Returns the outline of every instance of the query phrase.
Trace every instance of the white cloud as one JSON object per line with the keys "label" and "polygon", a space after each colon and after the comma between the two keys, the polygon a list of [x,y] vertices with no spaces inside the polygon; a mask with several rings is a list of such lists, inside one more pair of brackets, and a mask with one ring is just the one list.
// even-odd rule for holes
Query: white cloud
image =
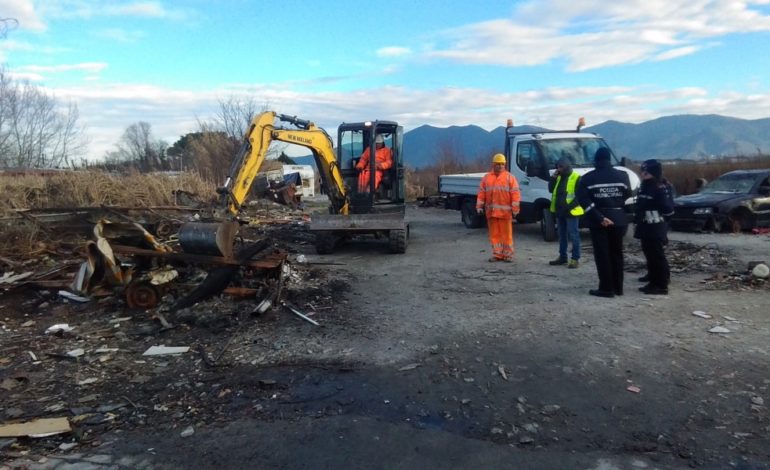
{"label": "white cloud", "polygon": [[7,53],[10,51],[14,51],[31,50],[31,46],[29,49],[24,49],[30,45],[24,43],[20,43],[15,41],[5,40],[0,40],[0,63],[5,63],[7,60]]}
{"label": "white cloud", "polygon": [[394,46],[380,48],[376,52],[377,57],[400,57],[410,55],[412,51],[409,48]]}
{"label": "white cloud", "polygon": [[98,73],[105,69],[108,65],[102,62],[85,62],[87,63],[69,64],[65,64],[49,66],[33,65],[22,66],[15,69],[20,73],[58,73],[74,71],[84,71],[90,73]]}
{"label": "white cloud", "polygon": [[466,63],[487,64],[517,67],[544,64],[556,60],[565,60],[569,71],[580,71],[654,60],[668,60],[695,53],[703,46],[702,42],[707,39],[733,34],[770,31],[770,16],[756,6],[770,3],[766,0],[733,1],[729,0],[630,0],[609,3],[603,0],[589,0],[578,2],[571,0],[528,0],[518,6],[512,18],[489,21],[467,25],[447,32],[435,43],[426,56]]}
{"label": "white cloud", "polygon": [[284,85],[254,85],[236,84],[205,92],[165,88],[157,86],[124,84],[110,85],[91,82],[81,87],[55,89],[56,96],[66,100],[71,99],[78,104],[81,118],[91,137],[90,158],[98,158],[113,148],[127,126],[139,121],[150,122],[156,137],[165,139],[171,144],[184,134],[198,130],[198,120],[209,121],[217,111],[219,99],[226,97],[243,97],[265,103],[278,112],[312,120],[332,134],[340,123],[376,119],[398,120],[408,130],[426,124],[442,127],[457,125],[476,124],[489,130],[505,124],[506,119],[512,118],[516,124],[534,124],[554,128],[573,128],[578,117],[585,116],[589,126],[609,120],[637,123],[665,115],[690,113],[703,114],[714,113],[750,119],[770,116],[770,91],[748,94],[736,92],[714,94],[702,88],[687,87],[668,90],[655,88],[613,87],[548,88],[516,92],[498,92],[486,89],[449,87],[435,90],[420,90],[401,87],[388,87],[340,92],[309,93]]}
{"label": "white cloud", "polygon": [[36,50],[32,44],[25,42],[21,42],[8,39],[10,40],[4,40],[0,42],[0,52],[11,51],[22,51],[27,52]]}
{"label": "white cloud", "polygon": [[100,0],[47,0],[41,10],[46,17],[57,18],[71,18],[75,17],[88,18],[103,16],[137,17],[180,20],[184,20],[190,16],[189,11],[179,8],[166,8],[162,2],[154,1],[137,2],[133,1],[117,1],[107,2]]}
{"label": "white cloud", "polygon": [[98,79],[98,74],[109,66],[105,63],[97,62],[88,62],[90,63],[68,64],[55,65],[51,66],[31,65],[17,67],[7,71],[10,76],[17,80],[35,82],[41,82],[45,80],[48,75],[55,74],[73,72],[83,72],[88,74],[83,78],[90,81]]}
{"label": "white cloud", "polygon": [[668,50],[661,53],[657,55],[654,59],[658,61],[662,61],[669,60],[680,57],[693,54],[701,49],[696,46],[686,46]]}
{"label": "white cloud", "polygon": [[[35,8],[32,0],[0,0],[0,17],[12,19],[18,22],[18,28],[33,31],[44,31],[47,25],[43,22]],[[16,25],[6,24],[9,27],[16,27]]]}
{"label": "white cloud", "polygon": [[17,81],[41,82],[45,79],[41,74],[33,73],[27,73],[21,72],[9,71],[8,74],[10,77]]}
{"label": "white cloud", "polygon": [[122,15],[152,17],[165,17],[169,14],[159,2],[137,2],[122,5],[110,6],[105,7],[105,11],[113,15]]}

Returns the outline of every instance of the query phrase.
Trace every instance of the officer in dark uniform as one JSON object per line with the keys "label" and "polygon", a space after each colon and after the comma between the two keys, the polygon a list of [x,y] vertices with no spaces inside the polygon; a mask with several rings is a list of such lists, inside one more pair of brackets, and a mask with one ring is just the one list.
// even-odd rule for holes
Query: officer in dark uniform
{"label": "officer in dark uniform", "polygon": [[613,168],[609,148],[602,147],[596,151],[594,169],[581,177],[577,195],[580,204],[584,209],[591,235],[595,261],[599,278],[599,288],[590,290],[588,294],[601,297],[612,297],[623,294],[623,239],[628,227],[628,219],[624,210],[625,200],[631,196],[630,180],[626,172]]}
{"label": "officer in dark uniform", "polygon": [[637,200],[635,219],[635,230],[634,237],[640,239],[642,250],[647,261],[648,283],[639,289],[644,293],[650,295],[667,295],[670,276],[670,269],[665,253],[665,246],[668,242],[667,235],[668,227],[667,218],[673,215],[674,208],[671,184],[662,175],[663,171],[661,163],[656,160],[652,159],[644,162],[641,166],[641,177],[642,181]]}

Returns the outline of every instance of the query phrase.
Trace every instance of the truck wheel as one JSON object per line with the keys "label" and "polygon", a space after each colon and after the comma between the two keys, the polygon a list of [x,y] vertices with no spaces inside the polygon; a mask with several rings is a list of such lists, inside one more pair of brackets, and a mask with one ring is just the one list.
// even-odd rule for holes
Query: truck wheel
{"label": "truck wheel", "polygon": [[390,230],[388,234],[389,248],[389,252],[400,254],[405,253],[407,246],[408,239],[407,234],[407,230]]}
{"label": "truck wheel", "polygon": [[463,203],[461,209],[461,215],[463,224],[468,228],[474,229],[482,227],[484,222],[484,216],[477,214],[475,204],[471,199],[466,199]]}
{"label": "truck wheel", "polygon": [[324,233],[317,233],[315,239],[315,249],[318,254],[330,254],[334,251],[337,241],[337,237],[332,234]]}
{"label": "truck wheel", "polygon": [[540,210],[542,211],[541,224],[541,231],[544,241],[551,242],[556,240],[557,236],[555,220],[555,215],[550,211],[548,207],[544,207]]}

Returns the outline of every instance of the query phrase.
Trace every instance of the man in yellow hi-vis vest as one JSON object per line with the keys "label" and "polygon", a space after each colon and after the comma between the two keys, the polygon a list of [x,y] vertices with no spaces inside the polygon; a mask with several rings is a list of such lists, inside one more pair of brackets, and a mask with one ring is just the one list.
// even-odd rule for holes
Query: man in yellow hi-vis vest
{"label": "man in yellow hi-vis vest", "polygon": [[[575,196],[579,175],[573,171],[570,160],[563,156],[557,163],[555,172],[549,183],[549,189],[552,193],[550,211],[555,214],[559,241],[559,257],[548,264],[552,265],[566,265],[570,268],[578,268],[580,256],[579,218],[584,213]],[[568,241],[572,243],[571,260],[567,258]]]}

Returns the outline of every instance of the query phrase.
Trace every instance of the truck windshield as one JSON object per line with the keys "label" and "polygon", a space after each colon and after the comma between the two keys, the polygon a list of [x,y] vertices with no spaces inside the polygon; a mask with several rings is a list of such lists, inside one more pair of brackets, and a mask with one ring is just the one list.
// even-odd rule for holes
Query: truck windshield
{"label": "truck windshield", "polygon": [[[541,153],[545,159],[548,168],[554,168],[560,158],[565,157],[571,161],[573,168],[582,168],[593,167],[594,163],[594,156],[597,150],[602,147],[609,148],[603,139],[599,138],[561,138],[557,139],[544,139],[536,141]],[[614,165],[620,164],[613,153]]]}

